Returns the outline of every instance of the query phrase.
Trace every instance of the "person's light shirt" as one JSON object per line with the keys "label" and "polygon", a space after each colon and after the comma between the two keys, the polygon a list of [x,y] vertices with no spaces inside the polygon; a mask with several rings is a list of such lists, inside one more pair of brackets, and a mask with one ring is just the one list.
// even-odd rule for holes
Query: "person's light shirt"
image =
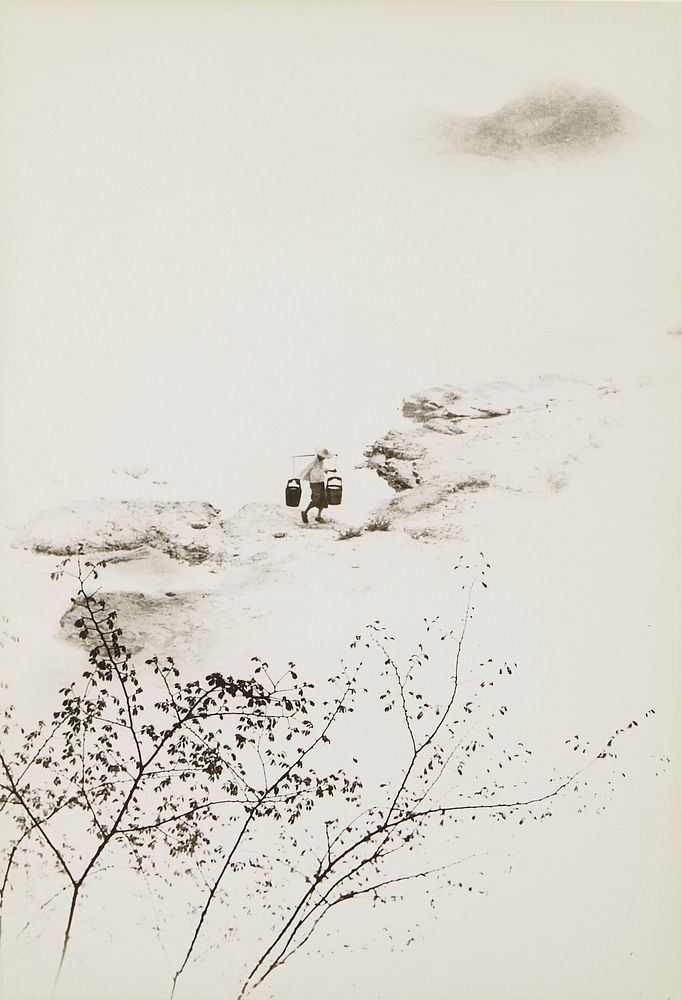
{"label": "person's light shirt", "polygon": [[326,479],[325,460],[316,457],[314,461],[302,472],[301,479],[313,483],[325,483]]}

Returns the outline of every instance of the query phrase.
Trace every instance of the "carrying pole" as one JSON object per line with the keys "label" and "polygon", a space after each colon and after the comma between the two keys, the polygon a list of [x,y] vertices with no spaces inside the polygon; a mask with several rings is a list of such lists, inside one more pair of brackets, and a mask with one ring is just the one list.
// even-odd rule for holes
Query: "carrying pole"
{"label": "carrying pole", "polygon": [[[292,476],[295,477],[295,460],[301,458],[315,458],[317,454],[313,453],[309,453],[305,454],[301,454],[289,456],[292,460]],[[329,457],[338,458],[338,453],[333,453],[329,452]]]}

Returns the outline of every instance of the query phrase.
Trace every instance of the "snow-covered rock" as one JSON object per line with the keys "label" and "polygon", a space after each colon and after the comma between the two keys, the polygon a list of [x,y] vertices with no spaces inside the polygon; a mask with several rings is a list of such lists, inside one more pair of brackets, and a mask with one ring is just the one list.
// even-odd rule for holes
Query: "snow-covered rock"
{"label": "snow-covered rock", "polygon": [[247,504],[229,518],[221,519],[219,510],[209,502],[158,501],[97,499],[76,503],[40,513],[31,520],[15,545],[35,552],[60,556],[81,553],[93,557],[106,557],[109,562],[143,560],[156,553],[161,553],[181,562],[192,564],[217,564],[246,562],[265,557],[272,538],[283,537],[292,525],[291,511],[274,504]]}
{"label": "snow-covered rock", "polygon": [[81,550],[85,553],[122,559],[143,557],[153,551],[160,551],[175,559],[190,563],[200,563],[206,560],[216,546],[216,533],[220,537],[218,511],[211,503],[97,499],[92,501],[83,501],[38,514],[27,526],[17,544],[38,553],[69,556]]}
{"label": "snow-covered rock", "polygon": [[[134,655],[144,650],[149,656],[168,650],[186,649],[196,634],[197,623],[209,617],[208,613],[213,606],[214,599],[210,593],[198,591],[184,592],[146,593],[139,591],[102,591],[97,594],[97,600],[104,600],[107,609],[117,613],[117,626],[123,627],[124,633],[120,641],[124,644],[128,652]],[[63,636],[69,641],[80,642],[74,622],[83,616],[84,602],[75,601],[63,614],[60,621]],[[164,651],[156,645],[163,636]]]}
{"label": "snow-covered rock", "polygon": [[365,450],[366,466],[375,470],[397,493],[387,507],[394,528],[399,526],[421,538],[444,537],[461,530],[461,505],[475,494],[477,503],[493,504],[498,514],[500,496],[515,493],[550,495],[569,483],[572,465],[585,449],[598,446],[599,425],[605,418],[602,408],[613,389],[573,379],[562,379],[546,376],[530,384],[495,383],[466,389],[450,385],[436,387],[408,396],[402,407],[407,429],[390,430]]}
{"label": "snow-covered rock", "polygon": [[524,409],[524,396],[518,391],[514,393],[506,385],[495,389],[496,401],[489,399],[483,394],[479,397],[474,393],[451,386],[444,386],[413,394],[404,400],[402,412],[404,416],[431,429],[444,433],[460,433],[459,421],[466,419],[486,419],[508,415],[512,409]]}

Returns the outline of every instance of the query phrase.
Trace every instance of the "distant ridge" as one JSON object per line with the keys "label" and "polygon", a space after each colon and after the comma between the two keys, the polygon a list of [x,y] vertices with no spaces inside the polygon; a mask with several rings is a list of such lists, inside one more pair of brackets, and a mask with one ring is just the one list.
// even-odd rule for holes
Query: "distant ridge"
{"label": "distant ridge", "polygon": [[631,132],[636,116],[612,95],[596,89],[586,89],[571,85],[554,85],[533,90],[511,101],[493,113],[478,117],[452,117],[442,122],[438,132],[451,151],[486,156],[511,157],[531,154],[589,150],[598,148]]}

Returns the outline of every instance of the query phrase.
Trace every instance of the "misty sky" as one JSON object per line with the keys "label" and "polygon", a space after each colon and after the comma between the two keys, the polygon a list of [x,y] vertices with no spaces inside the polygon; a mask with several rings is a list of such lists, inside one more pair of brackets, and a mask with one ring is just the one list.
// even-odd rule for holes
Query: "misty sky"
{"label": "misty sky", "polygon": [[[679,9],[669,5],[301,4],[4,3],[0,119],[4,142],[0,231],[4,465],[14,470],[10,511],[24,510],[45,481],[65,478],[94,493],[103,473],[115,466],[143,464],[186,491],[217,498],[264,499],[290,470],[287,456],[323,443],[355,462],[363,445],[381,433],[405,393],[435,383],[523,377],[549,371],[605,377],[648,359],[649,346],[682,321],[678,136],[680,115]],[[487,114],[531,86],[558,80],[604,88],[643,118],[643,134],[625,150],[568,162],[504,163],[445,155],[434,138],[434,124],[445,114]]]}

